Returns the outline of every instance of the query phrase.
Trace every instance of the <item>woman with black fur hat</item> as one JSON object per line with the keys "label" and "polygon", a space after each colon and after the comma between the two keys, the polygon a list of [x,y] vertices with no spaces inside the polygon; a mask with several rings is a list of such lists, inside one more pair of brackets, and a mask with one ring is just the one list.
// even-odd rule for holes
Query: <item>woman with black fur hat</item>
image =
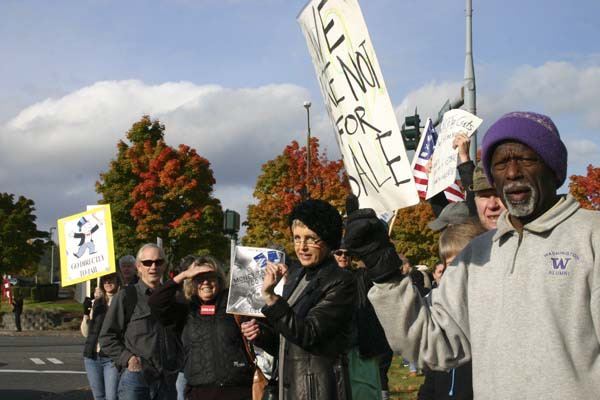
{"label": "woman with black fur hat", "polygon": [[[339,268],[331,253],[333,249],[339,248],[342,234],[342,219],[338,211],[330,204],[321,200],[308,200],[296,205],[288,219],[294,242],[294,247],[298,262],[289,266],[282,264],[268,264],[263,284],[262,292],[266,305],[262,310],[268,324],[259,323],[253,320],[242,324],[242,331],[246,337],[273,355],[279,356],[279,400],[301,399],[342,400],[351,399],[347,374],[347,353],[350,343],[352,316],[356,303],[355,285],[351,273]],[[285,274],[286,280],[282,296],[277,296],[273,289]]]}

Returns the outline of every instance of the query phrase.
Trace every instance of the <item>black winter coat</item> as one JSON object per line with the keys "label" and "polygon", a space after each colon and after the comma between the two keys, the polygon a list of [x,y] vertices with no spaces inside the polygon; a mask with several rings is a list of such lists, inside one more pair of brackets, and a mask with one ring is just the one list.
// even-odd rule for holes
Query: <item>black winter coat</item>
{"label": "black winter coat", "polygon": [[150,307],[159,320],[183,322],[182,341],[185,359],[184,364],[184,374],[189,386],[216,387],[247,387],[250,391],[253,379],[254,367],[249,363],[240,329],[232,315],[226,313],[228,290],[220,291],[215,300],[215,315],[200,315],[201,301],[196,295],[189,304],[176,303],[175,295],[180,286],[170,280],[152,294],[149,300]]}
{"label": "black winter coat", "polygon": [[[92,319],[88,320],[88,334],[84,346],[84,357],[95,359],[98,356],[97,349],[98,338],[108,307],[104,299],[101,298],[94,301],[92,308]],[[100,352],[100,356],[105,356],[101,350]]]}
{"label": "black winter coat", "polygon": [[356,281],[357,295],[357,305],[355,313],[358,345],[359,351],[361,357],[368,358],[385,355],[393,352],[392,351],[386,338],[384,331],[372,305],[368,299],[367,295],[368,291],[373,285],[367,275],[367,270],[362,268],[352,271]]}
{"label": "black winter coat", "polygon": [[261,333],[256,344],[274,355],[278,355],[278,341],[280,333],[286,340],[283,360],[279,360],[284,372],[278,377],[284,397],[278,400],[342,400],[350,398],[346,354],[350,346],[353,313],[356,306],[356,287],[352,274],[338,267],[333,258],[328,258],[310,273],[311,277],[307,287],[291,307],[287,300],[306,273],[306,269],[298,265],[290,267],[286,284],[281,298],[275,303],[262,309],[270,325],[261,325]]}
{"label": "black winter coat", "polygon": [[203,316],[199,315],[200,300],[195,296],[192,301],[182,335],[185,358],[184,374],[190,386],[221,386],[252,387],[254,368],[250,365],[240,330],[233,316],[226,313],[228,290],[220,292],[216,300],[216,314],[212,316]]}

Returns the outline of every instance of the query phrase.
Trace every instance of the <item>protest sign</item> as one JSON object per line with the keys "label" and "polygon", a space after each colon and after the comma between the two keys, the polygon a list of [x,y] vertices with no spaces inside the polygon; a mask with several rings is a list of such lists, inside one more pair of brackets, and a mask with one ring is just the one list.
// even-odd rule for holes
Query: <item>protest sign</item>
{"label": "protest sign", "polygon": [[353,193],[357,196],[361,207],[373,208],[378,214],[416,204],[419,200],[401,134],[366,25],[357,0],[311,0],[299,14],[298,20],[306,40],[327,110],[334,127],[335,136],[340,149]]}
{"label": "protest sign", "polygon": [[457,158],[458,150],[453,148],[453,141],[456,135],[461,132],[465,133],[469,138],[482,123],[482,119],[466,111],[459,109],[452,109],[444,114],[440,127],[434,153],[431,158],[432,163],[430,172],[426,198],[429,199],[450,186],[455,182],[456,176]]}
{"label": "protest sign", "polygon": [[[235,255],[233,264],[230,273],[230,285],[226,313],[263,317],[263,314],[259,311],[265,304],[261,294],[261,290],[267,262],[278,263],[285,263],[285,253],[272,249],[237,246],[235,249]],[[283,286],[282,280],[275,289],[276,294],[281,294]]]}
{"label": "protest sign", "polygon": [[111,215],[109,205],[101,205],[84,212],[60,219],[57,222],[60,251],[61,275],[61,283],[63,287],[96,278],[116,271],[115,264],[112,230]]}

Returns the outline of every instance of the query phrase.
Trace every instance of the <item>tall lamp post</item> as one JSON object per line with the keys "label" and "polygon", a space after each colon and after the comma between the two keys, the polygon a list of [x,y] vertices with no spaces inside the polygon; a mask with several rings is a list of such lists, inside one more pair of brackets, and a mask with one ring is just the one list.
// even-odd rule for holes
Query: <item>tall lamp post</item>
{"label": "tall lamp post", "polygon": [[306,199],[310,198],[309,186],[310,168],[311,157],[310,142],[311,135],[310,120],[310,112],[311,102],[305,101],[303,105],[307,112],[307,154],[306,177],[305,185],[306,193]]}
{"label": "tall lamp post", "polygon": [[[472,0],[466,0],[466,43],[465,62],[464,85],[464,104],[466,108],[466,111],[476,115],[476,91],[472,44]],[[471,136],[470,153],[471,158],[476,164],[477,140],[477,134],[475,133]]]}
{"label": "tall lamp post", "polygon": [[57,229],[54,227],[50,227],[49,229],[49,233],[51,245],[51,251],[50,280],[50,284],[53,284],[54,278],[54,249],[53,232]]}

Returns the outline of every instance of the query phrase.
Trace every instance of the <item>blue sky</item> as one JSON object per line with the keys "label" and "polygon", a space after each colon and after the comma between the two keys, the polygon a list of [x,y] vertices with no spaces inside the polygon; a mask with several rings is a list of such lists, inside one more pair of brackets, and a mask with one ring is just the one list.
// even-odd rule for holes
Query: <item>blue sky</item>
{"label": "blue sky", "polygon": [[[211,161],[217,181],[216,193],[225,208],[235,209],[244,216],[262,163],[275,157],[292,139],[305,140],[305,100],[312,101],[313,134],[319,137],[331,156],[338,157],[331,123],[327,120],[310,57],[296,18],[305,2],[293,0],[33,1],[0,1],[0,52],[3,57],[0,71],[0,190],[27,196],[35,200],[40,228],[47,229],[59,218],[78,212],[98,199],[93,185],[116,152],[115,144],[145,112],[167,124],[166,139],[171,146],[186,142]],[[592,0],[571,3],[563,1],[473,1],[474,53],[479,115],[485,120],[482,131],[496,118],[508,111],[533,109],[553,117],[569,149],[569,174],[582,174],[587,163],[600,164],[600,50],[597,42],[600,37],[600,2]],[[465,36],[464,1],[432,0],[362,0],[361,5],[395,110],[400,121],[417,106],[423,116],[435,113],[446,99],[458,96],[463,77]]]}

